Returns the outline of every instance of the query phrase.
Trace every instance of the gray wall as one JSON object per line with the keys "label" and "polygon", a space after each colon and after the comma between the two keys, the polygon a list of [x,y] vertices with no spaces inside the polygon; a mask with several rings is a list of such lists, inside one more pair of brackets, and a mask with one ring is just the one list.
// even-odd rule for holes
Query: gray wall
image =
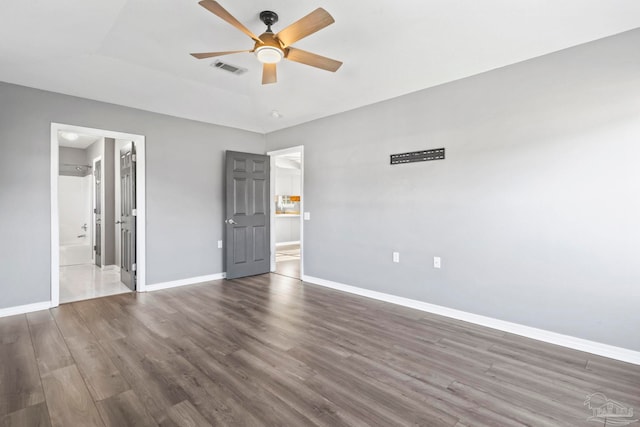
{"label": "gray wall", "polygon": [[222,252],[215,243],[223,236],[223,159],[225,149],[260,153],[264,152],[265,139],[263,135],[123,107],[4,83],[0,83],[0,227],[0,298],[0,308],[22,305],[50,300],[50,142],[51,122],[62,123],[146,135],[147,148],[147,284],[156,283],[222,272]]}
{"label": "gray wall", "polygon": [[68,176],[77,176],[81,177],[89,174],[91,170],[87,169],[77,170],[75,166],[90,165],[87,161],[86,151],[82,149],[67,147],[59,147],[59,175]]}
{"label": "gray wall", "polygon": [[[640,123],[640,30],[635,31],[268,135],[267,150],[305,144],[305,206],[313,220],[305,223],[305,268],[306,274],[632,349],[640,350],[638,298],[640,233],[640,171],[638,167]],[[266,138],[261,135],[8,84],[0,83],[0,292],[0,308],[50,300],[50,123],[55,122],[141,134],[147,137],[147,270],[149,284],[222,272],[222,252],[215,247],[223,232],[223,150],[264,152]],[[389,154],[445,146],[448,160],[389,167]],[[437,271],[430,266],[434,255],[442,256],[443,268]],[[391,251],[401,252],[401,264],[391,264]]]}
{"label": "gray wall", "polygon": [[[640,351],[639,317],[640,252],[640,29],[624,34],[267,135],[267,151],[305,144],[305,210],[311,211],[311,221],[305,221],[305,274],[409,298]],[[446,146],[447,160],[396,166],[389,166],[389,154]],[[442,269],[433,269],[433,256],[442,256]],[[400,251],[400,264],[391,263],[392,251]]]}
{"label": "gray wall", "polygon": [[[86,160],[87,164],[93,166],[93,161],[98,158],[104,158],[104,152],[105,138],[100,138],[85,149],[86,156]],[[100,172],[103,173],[103,171]]]}

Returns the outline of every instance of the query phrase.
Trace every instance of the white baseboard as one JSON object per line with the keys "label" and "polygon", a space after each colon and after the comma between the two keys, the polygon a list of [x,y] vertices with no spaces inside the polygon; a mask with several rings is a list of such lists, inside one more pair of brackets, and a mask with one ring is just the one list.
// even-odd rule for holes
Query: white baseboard
{"label": "white baseboard", "polygon": [[203,276],[201,276],[178,280],[148,285],[147,284],[144,290],[148,292],[177,287],[201,283],[211,281],[224,279],[226,277],[226,273],[219,273]]}
{"label": "white baseboard", "polygon": [[120,269],[120,267],[114,264],[110,265],[105,265],[100,268],[104,271],[119,271]]}
{"label": "white baseboard", "polygon": [[281,246],[292,245],[296,244],[300,244],[300,243],[299,239],[298,241],[280,242],[276,243],[276,247]]}
{"label": "white baseboard", "polygon": [[30,304],[19,306],[11,307],[0,309],[0,317],[4,317],[27,313],[49,309],[52,306],[50,301],[43,302]]}
{"label": "white baseboard", "polygon": [[640,352],[549,331],[497,319],[420,301],[357,287],[310,276],[303,275],[302,280],[314,284],[391,303],[483,326],[550,343],[634,364],[640,365]]}

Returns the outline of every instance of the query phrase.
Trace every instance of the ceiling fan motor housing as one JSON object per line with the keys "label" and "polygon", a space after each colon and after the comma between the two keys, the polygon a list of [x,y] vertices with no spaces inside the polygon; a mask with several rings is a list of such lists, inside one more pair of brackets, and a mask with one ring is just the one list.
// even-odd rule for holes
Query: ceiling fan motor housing
{"label": "ceiling fan motor housing", "polygon": [[274,34],[269,32],[265,32],[258,37],[263,43],[256,42],[255,47],[256,51],[259,47],[263,47],[267,46],[276,48],[284,51],[284,48],[280,40],[276,38]]}
{"label": "ceiling fan motor housing", "polygon": [[267,27],[267,32],[271,32],[271,25],[272,25],[278,22],[278,16],[276,12],[270,11],[262,11],[259,16],[261,20],[268,28]]}

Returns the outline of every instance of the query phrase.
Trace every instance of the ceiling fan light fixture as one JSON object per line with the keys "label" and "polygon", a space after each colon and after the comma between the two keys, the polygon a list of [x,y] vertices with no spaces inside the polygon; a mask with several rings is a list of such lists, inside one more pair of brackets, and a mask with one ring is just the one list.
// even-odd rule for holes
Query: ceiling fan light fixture
{"label": "ceiling fan light fixture", "polygon": [[280,49],[276,47],[272,46],[259,46],[255,51],[256,56],[261,63],[272,64],[280,62],[284,56],[284,52]]}
{"label": "ceiling fan light fixture", "polygon": [[198,59],[202,59],[244,52],[253,52],[262,66],[262,85],[277,83],[277,64],[284,59],[325,70],[335,72],[343,64],[341,62],[293,47],[292,44],[334,23],[334,19],[327,11],[320,7],[305,16],[292,24],[274,34],[271,28],[279,19],[277,13],[267,10],[260,12],[259,18],[267,27],[265,32],[258,37],[234,17],[215,0],[201,0],[198,4],[245,34],[255,41],[254,48],[248,51],[243,50],[191,53],[192,56]]}

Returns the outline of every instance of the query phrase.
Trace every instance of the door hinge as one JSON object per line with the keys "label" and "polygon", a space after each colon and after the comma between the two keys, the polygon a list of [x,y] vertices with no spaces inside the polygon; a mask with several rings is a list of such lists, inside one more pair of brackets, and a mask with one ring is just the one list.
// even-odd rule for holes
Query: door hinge
{"label": "door hinge", "polygon": [[137,157],[136,154],[133,154],[132,157],[132,161],[135,162],[137,161]]}
{"label": "door hinge", "polygon": [[97,251],[97,247],[95,244],[93,247],[94,252],[95,251]]}
{"label": "door hinge", "polygon": [[131,215],[133,216],[137,216],[137,209],[132,209]]}
{"label": "door hinge", "polygon": [[133,265],[132,263],[131,271],[135,271],[133,272],[137,271],[137,265],[135,262]]}

